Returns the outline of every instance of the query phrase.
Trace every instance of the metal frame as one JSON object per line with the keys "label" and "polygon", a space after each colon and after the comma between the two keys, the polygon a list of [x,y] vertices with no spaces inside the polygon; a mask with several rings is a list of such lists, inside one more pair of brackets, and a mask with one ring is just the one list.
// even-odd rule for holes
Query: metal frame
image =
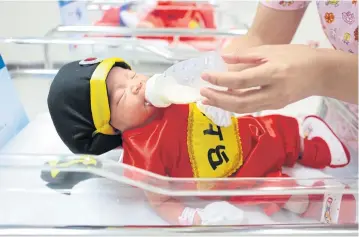
{"label": "metal frame", "polygon": [[[246,29],[236,30],[215,30],[205,29],[197,30],[171,29],[132,29],[120,27],[80,26],[58,26],[47,33],[45,37],[5,38],[0,38],[0,43],[11,44],[42,45],[44,52],[44,69],[49,70],[53,69],[53,63],[50,56],[49,47],[52,45],[91,45],[89,46],[103,45],[116,48],[132,47],[134,51],[143,50],[166,61],[170,64],[199,55],[199,52],[188,51],[180,52],[182,53],[175,52],[169,48],[157,47],[148,43],[146,40],[135,38],[108,38],[100,37],[72,38],[64,37],[63,34],[74,34],[79,33],[84,34],[95,33],[99,33],[123,36],[129,35],[132,36],[173,36],[178,38],[182,36],[217,37],[235,37],[243,35],[246,33]],[[61,34],[63,37],[55,37],[54,34]],[[42,69],[34,68],[38,74]],[[30,73],[29,70],[22,72],[26,74]],[[17,74],[19,74],[20,70],[17,70]]]}
{"label": "metal frame", "polygon": [[86,227],[73,227],[53,228],[49,227],[19,228],[14,227],[6,228],[0,228],[0,236],[68,236],[185,236],[257,236],[263,237],[267,236],[271,236],[275,237],[280,236],[346,236],[358,236],[358,225],[334,225],[330,226],[316,225],[274,225],[272,226],[241,226],[237,227],[229,226],[218,226],[180,227],[182,228],[174,227],[100,227],[96,228]]}
{"label": "metal frame", "polygon": [[[73,44],[80,45],[89,45],[93,46],[98,45],[103,45],[116,48],[131,47],[135,50],[144,50],[171,63],[197,56],[200,52],[189,52],[175,53],[169,48],[157,47],[148,43],[148,41],[132,37],[133,36],[171,36],[179,38],[185,36],[212,37],[236,37],[244,35],[247,30],[245,29],[233,30],[223,30],[201,29],[192,30],[172,28],[160,29],[133,29],[121,27],[103,26],[58,26],[51,30],[43,37],[35,37],[15,38],[11,37],[7,38],[0,38],[0,43],[11,44],[43,45],[44,53],[44,59],[45,69],[48,70],[53,69],[53,64],[50,55],[49,49],[50,45],[69,45]],[[114,36],[131,36],[131,38],[112,38],[98,37],[76,38],[69,38],[65,35],[72,34],[89,34],[91,33],[110,34]],[[56,33],[62,35],[62,37],[55,37]]]}
{"label": "metal frame", "polygon": [[[55,27],[47,32],[44,37],[6,38],[0,38],[0,43],[15,44],[43,45],[44,55],[44,69],[48,71],[54,69],[52,60],[50,55],[49,48],[52,45],[66,44],[71,45],[90,45],[93,47],[97,45],[104,45],[115,48],[132,47],[134,51],[139,50],[143,50],[161,58],[171,64],[186,59],[197,56],[199,52],[184,52],[180,54],[173,52],[172,48],[167,49],[148,44],[147,41],[136,38],[136,36],[145,36],[149,37],[160,36],[170,36],[174,37],[174,48],[180,37],[188,36],[224,38],[229,38],[241,36],[247,33],[248,26],[240,22],[234,13],[226,12],[221,8],[218,0],[173,0],[176,2],[187,2],[208,3],[214,7],[220,21],[223,16],[229,16],[233,22],[240,29],[198,29],[158,28],[154,29],[138,28],[134,29],[130,28],[109,26],[64,26],[60,25]],[[106,6],[109,7],[118,6],[131,0],[87,0],[87,10],[105,10]],[[76,37],[76,35],[94,34],[109,34],[113,36],[122,36],[121,38],[81,37]],[[37,73],[33,75],[43,74],[40,68],[31,68],[33,71],[25,70],[16,70],[15,75]]]}
{"label": "metal frame", "polygon": [[[301,236],[305,235],[326,236],[358,236],[358,224],[350,224],[346,225],[334,224],[301,224],[271,224],[257,225],[227,226],[183,226],[185,227],[171,226],[19,226],[0,226],[0,236],[125,236],[137,236],[141,235],[146,236],[181,236],[185,235],[192,236],[231,236],[235,235],[254,236]],[[58,166],[57,169],[69,172],[83,172],[90,173],[116,181],[123,184],[127,184],[153,192],[173,196],[217,196],[221,194],[225,196],[230,195],[253,195],[300,194],[306,193],[311,194],[323,194],[327,192],[334,193],[357,193],[357,189],[345,189],[341,186],[336,186],[336,180],[331,178],[326,178],[327,189],[313,187],[292,189],[284,187],[251,188],[247,190],[226,190],[230,185],[219,185],[224,190],[211,190],[207,191],[193,190],[184,184],[187,182],[199,181],[200,179],[186,178],[171,178],[162,176],[121,163],[116,162],[119,154],[115,153],[113,154],[106,154],[99,156],[91,156],[103,164],[101,168],[66,168]],[[43,165],[46,160],[58,157],[50,154],[36,155],[37,159],[32,159],[27,155],[0,154],[0,169],[31,170],[50,170],[51,167]],[[214,181],[215,183],[224,182],[258,181],[263,180],[275,183],[278,178],[223,178],[221,179],[206,179],[200,181],[209,184]],[[136,182],[119,174],[125,172],[135,172],[146,176],[144,181]],[[48,190],[35,189],[19,190],[11,190],[6,188],[1,192],[17,192],[20,194],[25,191],[27,193],[40,192],[46,196]],[[170,181],[173,186],[167,188],[160,185],[164,181]],[[353,178],[343,179],[347,182],[355,181],[358,179]],[[67,155],[70,158],[79,158],[79,155]],[[182,187],[188,187],[185,191]],[[67,156],[64,154],[61,157]]]}
{"label": "metal frame", "polygon": [[[218,21],[221,22],[224,16],[229,17],[235,25],[241,25],[241,23],[238,18],[237,13],[230,12],[226,11],[223,13],[221,10],[221,5],[219,0],[194,0],[196,1],[188,0],[173,0],[173,2],[186,2],[205,3],[209,4],[214,8],[216,9],[217,13]],[[108,0],[89,0],[87,6],[87,10],[90,11],[103,11],[107,10],[112,7],[115,7],[128,2],[133,2],[133,0],[118,0],[120,1],[112,0],[114,1]],[[237,0],[225,0],[228,2],[234,2]],[[227,9],[222,9],[225,10]]]}

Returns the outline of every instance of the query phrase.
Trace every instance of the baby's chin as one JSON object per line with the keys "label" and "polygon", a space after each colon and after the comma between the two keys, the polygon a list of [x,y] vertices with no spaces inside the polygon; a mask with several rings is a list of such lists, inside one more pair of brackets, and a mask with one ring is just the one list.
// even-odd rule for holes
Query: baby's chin
{"label": "baby's chin", "polygon": [[146,108],[148,118],[157,119],[155,118],[161,117],[161,116],[163,112],[163,108],[159,108],[152,105],[148,105]]}
{"label": "baby's chin", "polygon": [[146,104],[148,105],[145,105],[145,109],[147,113],[149,116],[150,117],[153,115],[157,114],[157,113],[160,109],[150,104]]}

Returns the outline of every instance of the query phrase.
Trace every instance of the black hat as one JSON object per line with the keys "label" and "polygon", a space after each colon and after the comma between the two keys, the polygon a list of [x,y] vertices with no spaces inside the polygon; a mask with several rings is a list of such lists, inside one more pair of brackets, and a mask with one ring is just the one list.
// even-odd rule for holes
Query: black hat
{"label": "black hat", "polygon": [[111,150],[122,145],[122,138],[120,132],[116,131],[110,124],[110,110],[106,82],[107,77],[111,69],[116,66],[131,70],[131,67],[123,60],[119,58],[110,58],[102,60],[95,58],[89,58],[84,60],[69,63],[63,66],[59,71],[51,84],[47,100],[49,111],[54,125],[58,134],[67,147],[75,154],[88,154],[99,155]]}

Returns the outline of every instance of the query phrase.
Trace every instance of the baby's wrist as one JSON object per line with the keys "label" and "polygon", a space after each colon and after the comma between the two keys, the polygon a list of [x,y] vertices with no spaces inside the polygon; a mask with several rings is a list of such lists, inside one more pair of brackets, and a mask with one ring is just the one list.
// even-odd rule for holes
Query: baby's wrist
{"label": "baby's wrist", "polygon": [[197,211],[195,214],[193,225],[201,225],[202,223],[202,221]]}
{"label": "baby's wrist", "polygon": [[185,225],[189,226],[194,225],[200,225],[202,222],[200,217],[198,213],[198,209],[187,207],[185,207],[178,219],[180,225]]}

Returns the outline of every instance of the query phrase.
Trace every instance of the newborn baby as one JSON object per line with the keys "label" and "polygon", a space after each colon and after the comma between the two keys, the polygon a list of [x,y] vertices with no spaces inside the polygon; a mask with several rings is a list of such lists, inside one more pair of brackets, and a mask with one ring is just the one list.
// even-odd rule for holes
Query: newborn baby
{"label": "newborn baby", "polygon": [[[313,168],[340,167],[347,165],[350,161],[349,152],[324,121],[314,116],[307,117],[301,125],[294,117],[275,115],[259,117],[248,116],[232,117],[232,125],[224,127],[218,126],[209,118],[211,109],[198,103],[171,106],[167,108],[157,108],[146,102],[145,95],[147,77],[137,73],[125,62],[118,58],[99,59],[91,58],[85,60],[72,62],[62,67],[54,79],[48,97],[48,106],[52,120],[59,136],[72,152],[80,154],[101,154],[119,147],[123,147],[123,163],[160,175],[176,178],[272,177],[289,177],[282,171],[282,167],[292,167],[297,163]],[[320,219],[321,210],[311,208],[311,195],[300,196],[301,203],[293,195],[270,196],[240,196],[217,198],[210,204],[203,208],[186,207],[179,199],[152,193],[146,193],[149,201],[159,216],[168,222],[175,225],[218,224],[233,221],[238,224],[243,220],[242,211],[231,204],[244,204],[261,206],[267,215],[271,215],[283,208],[301,215]],[[259,183],[233,184],[230,188],[236,189],[256,186],[267,187],[272,185],[290,187],[299,186],[294,182],[283,178],[283,182],[269,183]],[[126,177],[140,181],[147,178],[137,173],[127,172]],[[216,189],[216,185],[209,187],[193,182],[191,187],[202,189]],[[340,219],[346,219],[347,213],[340,213]]]}

